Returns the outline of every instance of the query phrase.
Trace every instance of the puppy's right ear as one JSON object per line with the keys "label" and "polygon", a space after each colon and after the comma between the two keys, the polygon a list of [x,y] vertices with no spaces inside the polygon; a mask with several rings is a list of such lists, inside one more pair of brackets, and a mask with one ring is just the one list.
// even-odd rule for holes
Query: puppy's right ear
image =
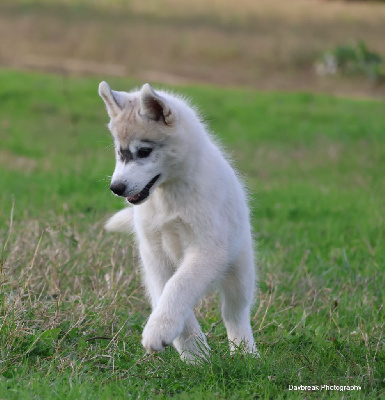
{"label": "puppy's right ear", "polygon": [[176,120],[176,116],[175,112],[164,98],[154,91],[152,87],[147,83],[143,85],[143,86],[140,92],[140,104],[141,114],[146,116],[150,119],[156,121],[163,120],[165,124],[170,126],[173,125]]}
{"label": "puppy's right ear", "polygon": [[104,81],[99,84],[99,94],[102,98],[106,105],[107,111],[111,119],[115,117],[122,112],[123,107],[124,103],[124,100],[121,93],[111,90],[110,86]]}

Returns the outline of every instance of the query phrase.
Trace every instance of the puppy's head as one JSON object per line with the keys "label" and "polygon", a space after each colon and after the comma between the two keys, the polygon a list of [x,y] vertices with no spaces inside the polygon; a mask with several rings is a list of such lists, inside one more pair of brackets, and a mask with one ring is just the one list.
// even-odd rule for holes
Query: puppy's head
{"label": "puppy's head", "polygon": [[176,150],[178,115],[172,97],[165,93],[155,92],[149,84],[145,84],[139,91],[129,93],[113,91],[106,82],[101,82],[99,86],[99,94],[104,101],[109,115],[111,119],[108,125],[113,137],[116,155],[116,166],[113,174],[110,188],[115,195],[127,198],[128,202],[137,205],[145,201],[157,187],[171,177],[172,165],[179,161]]}

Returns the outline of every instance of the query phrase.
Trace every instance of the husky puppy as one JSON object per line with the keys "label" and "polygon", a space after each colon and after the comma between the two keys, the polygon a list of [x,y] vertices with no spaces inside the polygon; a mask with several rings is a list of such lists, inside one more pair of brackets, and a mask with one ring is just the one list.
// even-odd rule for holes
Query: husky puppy
{"label": "husky puppy", "polygon": [[142,343],[147,352],[161,351],[172,343],[184,359],[193,359],[197,354],[204,355],[209,347],[193,311],[194,306],[214,284],[219,288],[222,301],[222,314],[232,351],[240,345],[249,352],[257,353],[250,323],[250,308],[254,299],[255,277],[252,238],[247,201],[244,189],[236,173],[208,133],[205,126],[192,108],[181,98],[163,91],[154,91],[148,83],[138,91],[129,93],[113,91],[106,82],[100,82],[99,93],[104,101],[111,119],[108,126],[114,141],[116,156],[116,165],[110,188],[115,195],[123,197],[132,205],[115,214],[106,224],[107,231],[135,232],[143,268],[144,283],[152,304],[152,312],[143,331]]}

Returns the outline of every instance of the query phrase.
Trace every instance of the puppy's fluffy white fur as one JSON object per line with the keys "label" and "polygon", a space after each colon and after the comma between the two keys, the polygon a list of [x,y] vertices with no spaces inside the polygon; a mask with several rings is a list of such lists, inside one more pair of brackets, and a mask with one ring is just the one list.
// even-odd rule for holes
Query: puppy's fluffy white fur
{"label": "puppy's fluffy white fur", "polygon": [[106,224],[107,231],[134,232],[138,243],[143,270],[144,282],[151,301],[153,310],[144,329],[142,342],[147,352],[160,351],[172,343],[182,356],[188,359],[207,351],[208,345],[193,311],[194,306],[214,283],[219,290],[222,302],[222,314],[231,348],[241,344],[250,352],[257,352],[250,323],[250,308],[253,302],[255,283],[255,273],[253,245],[247,200],[244,189],[237,175],[218,146],[212,139],[194,110],[184,99],[166,92],[155,91],[147,84],[140,90],[129,93],[112,91],[106,83],[101,82],[99,92],[105,103],[111,119],[109,127],[113,137],[116,151],[116,167],[112,178],[111,189],[135,204],[118,212]]}

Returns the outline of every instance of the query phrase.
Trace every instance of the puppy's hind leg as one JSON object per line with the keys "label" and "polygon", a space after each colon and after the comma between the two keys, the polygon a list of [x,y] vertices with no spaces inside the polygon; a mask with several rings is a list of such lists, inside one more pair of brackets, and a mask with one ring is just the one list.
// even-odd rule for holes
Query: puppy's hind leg
{"label": "puppy's hind leg", "polygon": [[255,274],[253,258],[253,252],[250,246],[245,246],[227,272],[220,284],[220,292],[222,300],[222,315],[226,328],[231,350],[235,350],[236,347],[242,344],[247,352],[258,354],[256,346],[254,342],[250,321],[250,311],[253,301],[254,296]]}

